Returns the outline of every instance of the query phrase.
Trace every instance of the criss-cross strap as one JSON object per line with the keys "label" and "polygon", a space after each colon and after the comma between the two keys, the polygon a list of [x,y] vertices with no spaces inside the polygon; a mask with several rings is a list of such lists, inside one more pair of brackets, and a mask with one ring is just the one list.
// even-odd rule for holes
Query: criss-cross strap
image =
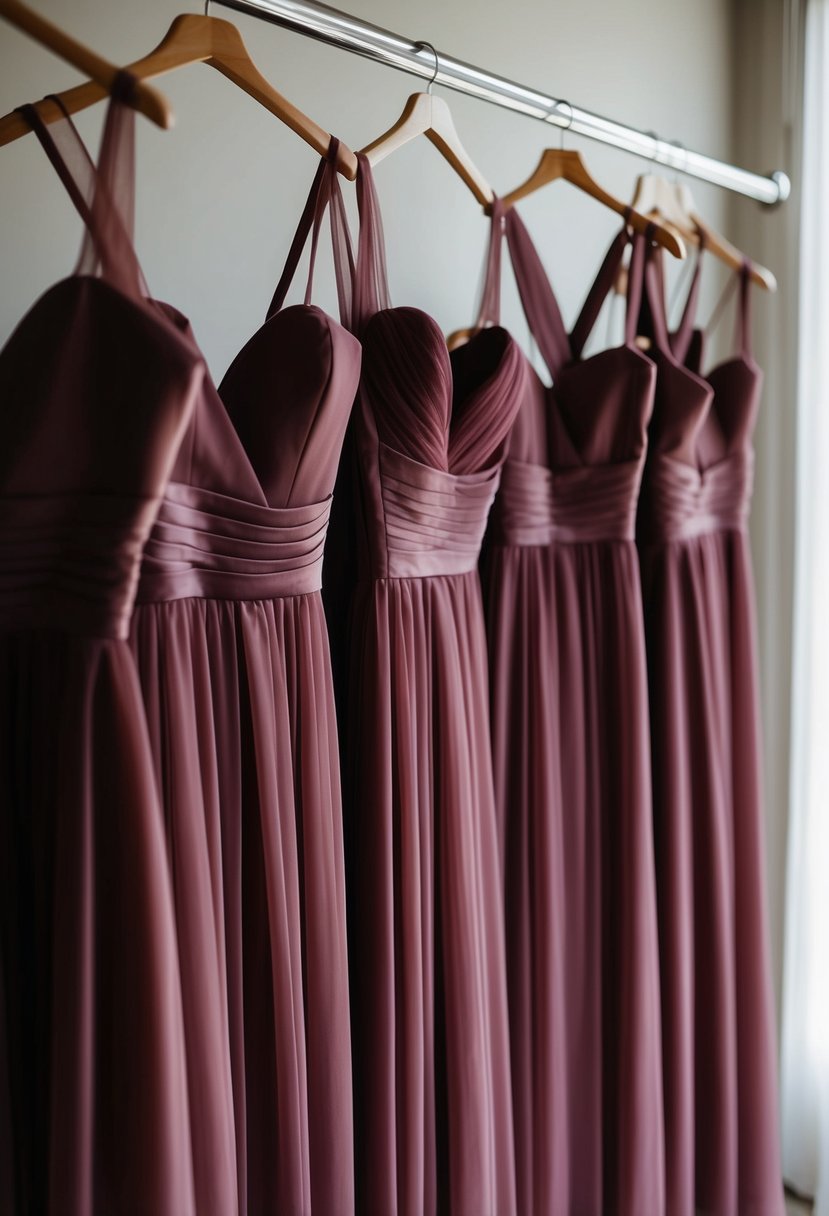
{"label": "criss-cross strap", "polygon": [[558,304],[540,258],[515,207],[508,209],[505,219],[506,236],[511,261],[523,308],[530,331],[552,378],[556,378],[560,369],[572,358],[569,339]]}
{"label": "criss-cross strap", "polygon": [[672,332],[669,327],[666,302],[667,298],[663,251],[655,246],[649,250],[647,275],[652,287],[644,293],[639,314],[639,332],[651,339],[659,338],[659,342],[665,343],[679,363],[684,363],[687,357],[696,322],[703,256],[706,246],[704,234],[700,234],[698,249],[689,287],[677,329]]}
{"label": "criss-cross strap", "polygon": [[[571,333],[570,341],[572,357],[579,359],[594,328],[604,304],[616,281],[626,248],[630,240],[627,228],[628,208],[625,215],[626,224],[614,237],[591,287]],[[628,285],[632,282],[629,276]]]}
{"label": "criss-cross strap", "polygon": [[692,276],[679,324],[672,336],[672,346],[676,357],[680,362],[685,363],[696,323],[703,257],[706,247],[706,239],[704,234],[700,232],[698,238],[698,247]]}
{"label": "criss-cross strap", "polygon": [[310,232],[311,246],[304,302],[307,306],[311,301],[313,278],[321,226],[326,210],[329,215],[340,319],[345,326],[351,325],[353,283],[355,268],[345,209],[336,166],[339,141],[332,136],[326,155],[320,161],[281,276],[266,314],[268,319],[282,308]]}
{"label": "criss-cross strap", "polygon": [[75,273],[99,276],[130,297],[142,300],[149,294],[133,246],[135,158],[135,113],[129,101],[136,82],[129,73],[119,72],[114,82],[103,131],[97,167],[58,96],[49,97],[63,110],[64,117],[47,127],[34,106],[26,105],[17,109],[39,140],[85,224],[85,233]]}
{"label": "criss-cross strap", "polygon": [[354,294],[352,328],[358,334],[372,315],[391,306],[388,283],[382,218],[370,164],[366,155],[358,153],[357,197],[360,228],[354,282]]}
{"label": "criss-cross strap", "polygon": [[706,335],[710,335],[716,328],[728,304],[735,292],[739,289],[735,327],[735,345],[738,354],[749,360],[753,358],[751,332],[751,279],[752,263],[745,257],[740,266],[729,278],[705,328]]}
{"label": "criss-cross strap", "polygon": [[502,199],[497,197],[492,200],[490,215],[490,224],[480,302],[475,328],[479,329],[500,324],[502,252],[505,230],[505,211]]}

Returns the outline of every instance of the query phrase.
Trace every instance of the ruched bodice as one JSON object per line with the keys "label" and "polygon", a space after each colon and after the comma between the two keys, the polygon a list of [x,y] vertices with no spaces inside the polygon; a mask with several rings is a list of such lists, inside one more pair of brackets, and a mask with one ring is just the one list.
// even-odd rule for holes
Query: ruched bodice
{"label": "ruched bodice", "polygon": [[[0,483],[0,621],[3,628],[54,628],[92,636],[126,638],[143,547],[157,512],[181,434],[191,416],[204,367],[193,347],[147,301],[126,297],[104,280],[86,276],[69,279],[51,289],[29,312],[10,339],[0,359],[0,398],[3,402]],[[43,333],[56,335],[44,352]],[[63,383],[72,384],[72,394],[60,391]]]}
{"label": "ruched bodice", "polygon": [[[529,382],[508,442],[508,454],[493,514],[493,534],[503,543],[525,544],[632,539],[655,382],[653,365],[633,344],[630,333],[623,345],[583,359],[582,350],[620,264],[628,238],[622,231],[612,244],[572,333],[568,333],[538,256],[515,209],[503,216],[503,225],[526,314],[552,378],[552,387],[546,388],[533,368],[528,367]],[[485,288],[480,321],[489,320],[496,298],[489,284]],[[635,298],[627,313],[638,306],[639,269],[632,267],[630,281]],[[498,278],[498,261],[491,253],[488,279]],[[637,245],[637,264],[644,259],[644,246]]]}
{"label": "ruched bodice", "polygon": [[364,470],[364,503],[369,523],[366,542],[373,577],[412,577],[469,572],[475,568],[490,508],[496,492],[508,434],[526,374],[521,352],[505,330],[494,328],[481,333],[468,345],[450,353],[436,323],[419,309],[401,308],[382,310],[368,319],[363,332],[364,369],[361,390],[359,447]]}

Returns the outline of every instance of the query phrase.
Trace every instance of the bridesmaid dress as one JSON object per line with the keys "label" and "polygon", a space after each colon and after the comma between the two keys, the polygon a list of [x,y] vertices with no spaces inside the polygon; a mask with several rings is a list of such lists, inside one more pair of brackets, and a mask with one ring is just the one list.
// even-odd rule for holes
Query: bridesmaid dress
{"label": "bridesmaid dress", "polygon": [[[524,312],[552,381],[548,388],[528,363],[529,382],[509,443],[483,568],[491,676],[493,748],[504,868],[520,1211],[585,1216],[656,1216],[664,1210],[664,1150],[661,1099],[659,981],[651,810],[647,688],[639,569],[634,538],[634,522],[656,371],[634,343],[645,251],[643,238],[633,240],[624,344],[585,358],[582,352],[630,242],[624,228],[613,241],[572,333],[568,334],[538,255],[516,210],[510,209],[503,222]],[[481,319],[490,320],[497,305],[491,260]]]}
{"label": "bridesmaid dress", "polygon": [[[3,1212],[76,1214],[146,1212],[175,1216],[195,1213],[178,953],[162,820],[139,684],[126,640],[143,549],[203,378],[204,364],[190,342],[146,298],[143,279],[116,204],[128,202],[133,184],[134,111],[114,97],[107,114],[98,174],[68,121],[44,127],[33,108],[24,111],[89,230],[76,273],[47,290],[20,323],[0,356],[0,999],[0,1208]],[[117,97],[126,97],[130,77],[116,82]]]}
{"label": "bridesmaid dress", "polygon": [[363,372],[351,437],[356,459],[359,566],[351,619],[352,662],[346,704],[347,816],[350,822],[350,892],[358,1212],[363,1216],[436,1216],[511,1216],[515,1201],[504,947],[487,708],[486,646],[477,565],[480,545],[525,372],[518,348],[503,330],[491,329],[450,356],[437,322],[416,308],[389,307],[381,221],[368,162],[362,156],[357,184],[361,223],[354,310],[363,346]]}
{"label": "bridesmaid dress", "polygon": [[[237,356],[218,391],[206,378],[146,548],[132,634],[166,814],[182,959],[189,981],[185,1003],[185,1026],[198,1028],[208,1001],[222,1025],[224,1054],[205,1059],[205,1036],[193,1045],[192,1101],[207,1117],[211,1082],[231,1071],[236,1134],[225,1148],[238,1162],[238,1198],[203,1189],[199,1212],[264,1214],[342,1216],[354,1212],[351,1062],[339,756],[327,634],[320,596],[322,553],[341,444],[359,379],[360,347],[353,335],[309,301],[319,228],[330,203],[342,308],[352,285],[345,215],[335,169],[336,139],[328,156],[322,161],[266,321]],[[313,242],[305,304],[281,308],[311,228]]]}
{"label": "bridesmaid dress", "polygon": [[776,1045],[769,955],[759,762],[759,731],[754,594],[747,526],[753,474],[752,438],[763,376],[751,354],[748,265],[731,281],[739,290],[738,351],[702,378],[703,333],[693,328],[701,262],[699,258],[680,327],[668,333],[660,262],[649,259],[642,329],[649,334],[659,374],[637,529],[641,558],[649,664],[652,723],[654,810],[661,956],[668,1214],[690,1216],[698,1210],[718,1216],[783,1216],[783,1203],[777,1117]]}

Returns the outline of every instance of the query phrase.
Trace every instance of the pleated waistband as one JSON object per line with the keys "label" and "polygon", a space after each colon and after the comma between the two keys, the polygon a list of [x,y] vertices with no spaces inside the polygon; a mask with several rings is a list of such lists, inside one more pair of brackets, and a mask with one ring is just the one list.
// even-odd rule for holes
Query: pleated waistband
{"label": "pleated waistband", "polygon": [[425,466],[381,444],[379,454],[382,509],[384,513],[385,573],[390,578],[420,577],[468,573],[476,568],[489,513],[499,482],[500,466],[473,474],[455,474]]}
{"label": "pleated waistband", "polygon": [[0,629],[52,629],[89,636],[127,638],[143,548],[158,508],[158,499],[104,494],[13,496],[0,498]]}
{"label": "pleated waistband", "polygon": [[494,536],[498,543],[517,546],[544,546],[554,542],[563,543],[633,540],[635,533],[635,515],[642,470],[640,461],[623,462],[618,464],[577,467],[553,473],[548,467],[509,459],[505,462],[494,517]]}
{"label": "pleated waistband", "polygon": [[753,482],[754,456],[752,450],[737,450],[702,472],[687,464],[663,455],[654,456],[648,466],[643,489],[643,504],[639,522],[639,539],[645,543],[663,543],[692,538],[714,532],[743,531],[747,529]]}
{"label": "pleated waistband", "polygon": [[266,599],[306,594],[320,590],[324,546],[332,499],[308,505],[284,508],[270,508],[173,482],[168,488],[144,552],[137,601],[151,602],[193,597],[227,599]]}

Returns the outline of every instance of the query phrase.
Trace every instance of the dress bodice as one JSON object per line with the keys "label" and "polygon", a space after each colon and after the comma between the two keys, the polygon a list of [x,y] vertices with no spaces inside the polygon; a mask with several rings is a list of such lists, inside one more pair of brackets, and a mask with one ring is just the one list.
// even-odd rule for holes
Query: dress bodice
{"label": "dress bodice", "polygon": [[5,628],[52,628],[97,636],[126,637],[135,594],[142,552],[204,379],[203,360],[191,341],[148,297],[124,217],[132,214],[134,114],[116,90],[108,111],[97,169],[68,117],[47,128],[31,106],[23,110],[84,220],[86,235],[76,272],[47,291],[21,321],[0,355],[0,624]]}
{"label": "dress bodice", "polygon": [[363,363],[356,437],[369,568],[373,578],[417,577],[468,572],[475,569],[489,510],[496,491],[511,425],[522,393],[526,371],[519,348],[505,330],[495,327],[479,334],[471,343],[450,353],[437,322],[418,308],[391,307],[385,275],[382,226],[369,163],[361,156],[358,189],[361,229],[356,271],[355,320],[363,345]]}
{"label": "dress bodice", "polygon": [[[325,537],[340,451],[359,376],[360,345],[348,329],[310,302],[314,258],[323,215],[330,212],[342,312],[348,314],[352,264],[343,204],[336,176],[336,139],[319,167],[283,272],[265,321],[232,363],[218,391],[207,377],[181,448],[145,556],[140,595],[143,601],[201,596],[234,599],[260,599],[319,591]],[[305,303],[282,308],[303,247],[310,232],[314,234]]]}

